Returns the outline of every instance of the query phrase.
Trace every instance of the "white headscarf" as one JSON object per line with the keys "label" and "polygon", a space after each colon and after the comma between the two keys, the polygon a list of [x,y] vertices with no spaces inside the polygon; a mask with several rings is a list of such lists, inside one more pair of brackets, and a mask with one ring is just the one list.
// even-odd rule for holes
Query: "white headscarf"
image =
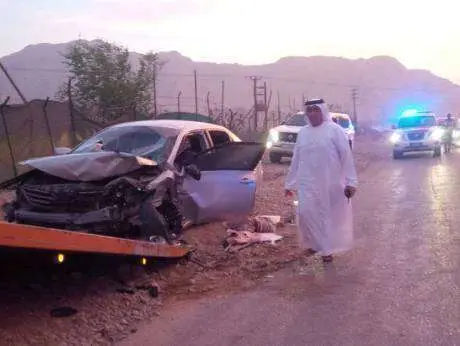
{"label": "white headscarf", "polygon": [[[330,114],[328,107],[326,103],[323,103],[319,104],[315,104],[315,106],[318,106],[321,110],[323,117],[323,121],[324,123],[333,121],[332,120],[332,116]],[[307,115],[307,111],[306,108],[308,107],[305,107],[305,112],[306,120],[308,124],[310,123]]]}
{"label": "white headscarf", "polygon": [[326,103],[316,105],[321,109],[323,116],[323,120],[324,122],[328,122],[332,121],[332,118],[329,111],[328,107]]}

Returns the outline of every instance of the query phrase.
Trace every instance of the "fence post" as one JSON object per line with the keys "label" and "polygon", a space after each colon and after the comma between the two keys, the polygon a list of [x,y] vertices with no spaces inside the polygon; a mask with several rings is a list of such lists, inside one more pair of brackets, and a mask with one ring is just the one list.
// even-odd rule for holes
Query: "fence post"
{"label": "fence post", "polygon": [[73,77],[68,78],[67,87],[68,104],[69,112],[71,129],[72,143],[72,147],[76,145],[77,145],[77,136],[76,131],[77,133],[76,127],[75,120],[73,103],[72,96],[72,88],[71,90],[72,85],[72,81]]}
{"label": "fence post", "polygon": [[50,143],[53,154],[54,156],[55,151],[55,147],[51,129],[48,117],[47,110],[47,106],[49,101],[49,97],[47,97],[44,104],[42,108],[44,116]]}
{"label": "fence post", "polygon": [[5,116],[4,109],[9,101],[10,97],[7,97],[4,102],[0,105],[0,111],[4,128],[8,146],[10,154],[10,156],[13,168],[14,175],[16,178],[17,174],[17,169],[13,151],[11,143],[7,124]]}

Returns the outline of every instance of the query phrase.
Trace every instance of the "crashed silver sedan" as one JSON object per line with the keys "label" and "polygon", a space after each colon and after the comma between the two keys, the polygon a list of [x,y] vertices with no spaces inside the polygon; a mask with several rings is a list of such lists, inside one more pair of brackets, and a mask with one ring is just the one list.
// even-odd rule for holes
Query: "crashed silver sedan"
{"label": "crashed silver sedan", "polygon": [[261,161],[265,146],[261,143],[244,142],[228,129],[217,125],[192,121],[172,120],[150,120],[124,123],[109,127],[96,134],[73,149],[57,148],[55,156],[35,158],[21,163],[28,167],[29,171],[15,178],[0,184],[0,189],[14,190],[16,197],[14,201],[3,206],[6,221],[11,222],[149,240],[161,238],[169,242],[176,240],[181,234],[184,223],[197,224],[247,215],[254,206],[256,189],[261,177]]}

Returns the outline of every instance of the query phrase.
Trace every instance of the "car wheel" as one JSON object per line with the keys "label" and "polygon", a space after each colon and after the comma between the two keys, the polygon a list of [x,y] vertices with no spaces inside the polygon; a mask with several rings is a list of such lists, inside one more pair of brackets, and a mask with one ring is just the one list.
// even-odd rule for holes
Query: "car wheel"
{"label": "car wheel", "polygon": [[393,151],[393,157],[394,159],[398,159],[402,158],[403,154],[402,152],[397,151]]}
{"label": "car wheel", "polygon": [[141,225],[140,226],[140,230],[141,236],[143,240],[150,240],[151,237],[160,236],[164,238],[167,242],[171,244],[175,240],[176,236],[171,229],[168,221],[155,206],[154,199],[153,197],[146,199],[143,203],[140,210],[139,216]]}
{"label": "car wheel", "polygon": [[269,156],[270,162],[273,163],[280,163],[282,158],[282,156],[278,154],[274,153],[270,153]]}
{"label": "car wheel", "polygon": [[162,214],[166,221],[169,229],[175,237],[181,236],[183,229],[183,217],[176,205],[172,202],[166,199],[161,206],[157,210]]}
{"label": "car wheel", "polygon": [[433,154],[433,157],[437,157],[441,156],[441,147],[436,147]]}

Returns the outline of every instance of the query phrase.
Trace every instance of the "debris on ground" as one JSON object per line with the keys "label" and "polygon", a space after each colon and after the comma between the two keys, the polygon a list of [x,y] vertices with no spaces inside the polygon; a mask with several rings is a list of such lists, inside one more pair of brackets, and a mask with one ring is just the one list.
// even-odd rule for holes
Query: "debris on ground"
{"label": "debris on ground", "polygon": [[[268,242],[274,246],[275,242],[283,238],[282,236],[277,235],[273,233],[260,233],[245,231],[236,231],[231,229],[227,231],[229,235],[225,241],[224,248],[225,246],[225,251],[229,251],[233,247],[237,246],[242,246],[246,247],[250,246],[254,244]],[[239,247],[238,250],[243,248]]]}
{"label": "debris on ground", "polygon": [[273,245],[279,240],[283,238],[282,236],[275,234],[278,226],[282,226],[282,220],[281,216],[273,215],[262,215],[258,216],[252,216],[247,219],[246,222],[234,223],[224,221],[223,226],[227,228],[227,236],[223,243],[224,248],[226,252],[230,251],[233,252],[238,251],[258,243],[265,243],[267,242]]}

